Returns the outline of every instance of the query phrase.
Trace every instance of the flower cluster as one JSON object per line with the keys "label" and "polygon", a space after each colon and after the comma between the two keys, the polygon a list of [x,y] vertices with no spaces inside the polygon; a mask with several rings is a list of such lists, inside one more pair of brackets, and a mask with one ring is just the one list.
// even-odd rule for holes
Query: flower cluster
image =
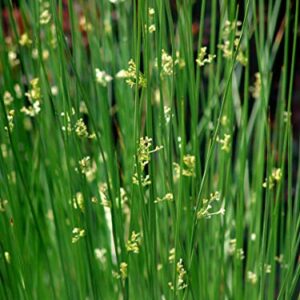
{"label": "flower cluster", "polygon": [[35,101],[39,101],[41,96],[41,92],[39,84],[39,78],[35,78],[30,81],[30,83],[32,88],[26,93],[24,94],[29,98],[27,99],[31,102]]}
{"label": "flower cluster", "polygon": [[251,93],[253,98],[256,99],[258,99],[260,97],[261,89],[261,77],[260,73],[256,72],[258,73],[255,73],[255,79],[254,86],[251,86],[249,90],[250,90]]}
{"label": "flower cluster", "polygon": [[[240,28],[242,24],[240,21],[226,21],[223,30],[222,35],[223,43],[217,46],[221,49],[223,53],[223,57],[228,59],[232,58],[234,52],[238,50],[236,60],[242,64],[242,65],[246,65],[248,62],[248,60],[241,47],[241,46],[237,49],[238,47],[241,34]],[[231,37],[230,39],[231,34],[234,34],[234,39],[232,44],[231,42]]]}
{"label": "flower cluster", "polygon": [[172,56],[167,53],[164,49],[162,49],[161,60],[162,68],[161,73],[161,77],[168,76],[172,76],[173,74],[174,65]]}
{"label": "flower cluster", "polygon": [[274,258],[276,262],[279,262],[277,263],[282,264],[284,260],[284,255],[282,254],[278,255],[280,256],[275,256]]}
{"label": "flower cluster", "polygon": [[77,192],[75,197],[73,199],[73,205],[74,209],[78,209],[79,208],[83,213],[84,211],[84,198],[82,193],[81,192]]}
{"label": "flower cluster", "polygon": [[222,206],[218,211],[212,212],[210,211],[214,202],[219,202],[220,200],[220,194],[217,190],[215,193],[211,193],[209,198],[205,198],[202,200],[202,204],[203,206],[197,213],[197,217],[198,219],[207,218],[211,218],[211,216],[218,215],[224,215],[225,213],[225,208]]}
{"label": "flower cluster", "polygon": [[90,167],[90,158],[91,157],[87,156],[83,158],[79,161],[79,163],[80,169],[82,174],[83,174],[87,173]]}
{"label": "flower cluster", "polygon": [[107,191],[108,188],[106,183],[99,183],[98,186],[98,191],[100,195],[101,199],[101,204],[102,206],[110,208],[111,207],[111,203],[109,199],[108,200]]}
{"label": "flower cluster", "polygon": [[145,166],[149,163],[150,159],[150,154],[151,154],[160,150],[161,148],[162,150],[162,146],[156,146],[155,149],[151,150],[152,142],[152,138],[150,138],[146,136],[147,137],[141,137],[139,143],[139,145],[137,151],[137,155],[138,161],[142,169],[143,170]]}
{"label": "flower cluster", "polygon": [[[50,54],[48,49],[43,49],[41,55],[42,58],[45,62],[48,59]],[[37,48],[33,48],[35,49],[32,49],[32,58],[36,60],[39,58],[39,50]]]}
{"label": "flower cluster", "polygon": [[119,71],[116,75],[116,78],[126,79],[126,83],[132,88],[137,85],[139,88],[146,87],[147,84],[146,79],[142,73],[143,72],[139,72],[139,75],[137,79],[137,71],[135,62],[134,62],[132,58],[128,63],[128,69],[126,70],[123,69]]}
{"label": "flower cluster", "polygon": [[19,84],[15,84],[14,86],[14,90],[17,98],[20,99],[23,97],[22,90]]}
{"label": "flower cluster", "polygon": [[243,260],[245,258],[244,251],[242,248],[237,248],[236,243],[237,243],[236,239],[230,239],[229,242],[228,253],[230,256],[234,256],[233,255],[239,260]]}
{"label": "flower cluster", "polygon": [[252,272],[253,271],[248,271],[247,274],[247,280],[253,285],[255,285],[257,282],[257,277],[256,273]]}
{"label": "flower cluster", "polygon": [[123,261],[120,265],[120,273],[122,280],[125,280],[127,278],[128,274],[128,264],[124,262]]}
{"label": "flower cluster", "polygon": [[8,57],[9,63],[11,67],[15,67],[20,64],[20,60],[18,59],[17,54],[15,51],[12,50],[8,52]]}
{"label": "flower cluster", "polygon": [[96,82],[103,86],[104,87],[106,87],[109,82],[112,81],[113,78],[108,74],[104,71],[102,71],[98,68],[96,68],[95,71]]}
{"label": "flower cluster", "polygon": [[226,151],[224,152],[229,152],[230,150],[230,140],[231,136],[228,134],[224,134],[224,137],[223,138],[217,137],[216,140],[221,146],[221,150]]}
{"label": "flower cluster", "polygon": [[94,180],[95,178],[96,173],[97,169],[95,161],[92,162],[89,156],[86,156],[79,161],[79,165],[81,173],[85,175],[87,180],[90,182]]}
{"label": "flower cluster", "polygon": [[[71,112],[71,117],[70,117],[69,113],[67,112],[63,112],[59,115],[64,118],[65,125],[62,126],[62,130],[67,132],[69,134],[74,131],[76,135],[80,138],[84,138],[95,139],[97,135],[93,132],[89,133],[88,130],[87,126],[84,121],[82,117],[80,118],[74,123],[73,119],[71,120],[72,115],[73,117],[76,113],[74,108],[72,108]],[[58,93],[55,91],[54,89],[54,93]]]}
{"label": "flower cluster", "polygon": [[84,122],[82,118],[80,118],[76,121],[75,128],[75,132],[77,135],[78,136],[82,138],[90,137],[91,139],[91,135],[89,135],[87,128],[87,127]]}
{"label": "flower cluster", "polygon": [[3,101],[5,106],[9,106],[13,103],[14,99],[11,94],[10,92],[6,91],[5,91],[3,95]]}
{"label": "flower cluster", "polygon": [[183,263],[183,259],[182,261],[181,257],[177,263],[177,267],[176,268],[178,275],[177,285],[177,289],[180,290],[184,289],[188,286],[187,285],[185,282],[186,270],[184,268]]}
{"label": "flower cluster", "polygon": [[166,124],[168,124],[173,116],[171,113],[171,108],[168,106],[164,106],[164,116]]}
{"label": "flower cluster", "polygon": [[[176,265],[177,279],[176,286],[176,290],[182,290],[186,288],[187,286],[186,280],[185,279],[186,275],[186,271],[184,267],[182,258],[180,258]],[[172,282],[169,282],[168,284],[171,290],[174,290],[174,286],[173,286]]]}
{"label": "flower cluster", "polygon": [[[137,161],[139,165],[140,171],[143,172],[145,168],[145,167],[150,161],[150,154],[151,154],[158,151],[163,148],[161,147],[163,146],[156,146],[154,150],[153,148],[151,151],[152,143],[152,138],[150,138],[146,136],[147,137],[141,137],[139,141],[139,145],[137,151]],[[146,186],[150,184],[151,184],[150,176],[148,175],[145,176],[145,178],[142,174],[140,179],[142,186]],[[138,174],[139,173],[135,172],[132,178],[134,184],[139,184],[139,179]]]}
{"label": "flower cluster", "polygon": [[136,233],[135,231],[132,231],[130,239],[128,240],[126,244],[126,248],[128,252],[132,252],[137,254],[139,253],[139,249],[141,244],[141,237],[140,233]]}
{"label": "flower cluster", "polygon": [[175,260],[175,248],[171,248],[169,251],[169,255],[168,259],[170,263],[173,263]]}
{"label": "flower cluster", "polygon": [[72,243],[76,243],[79,239],[85,236],[85,230],[77,227],[75,227],[72,231],[73,236],[72,239]]}
{"label": "flower cluster", "polygon": [[195,156],[189,155],[185,155],[183,158],[183,167],[181,171],[180,166],[179,164],[174,162],[173,164],[175,173],[175,178],[179,178],[181,172],[182,170],[182,175],[188,177],[194,177],[195,175],[195,166],[196,160]]}
{"label": "flower cluster", "polygon": [[274,187],[275,183],[280,181],[282,176],[282,172],[280,168],[273,168],[271,175],[267,178],[265,180],[262,186],[265,188],[273,189],[272,188]]}
{"label": "flower cluster", "polygon": [[113,271],[113,276],[118,279],[120,279],[121,278],[124,282],[125,280],[128,276],[128,264],[125,262],[121,262],[120,265],[119,272],[117,272]]}
{"label": "flower cluster", "polygon": [[100,263],[105,264],[107,260],[106,253],[107,255],[107,250],[104,248],[96,248],[95,247],[94,252],[95,257]]}
{"label": "flower cluster", "polygon": [[[154,19],[155,12],[154,8],[149,8],[148,11],[149,19],[152,23],[153,21],[153,17]],[[148,30],[149,33],[152,33],[156,31],[156,27],[154,23],[153,23],[149,25]],[[145,24],[145,30],[147,30],[147,26]]]}
{"label": "flower cluster", "polygon": [[75,132],[79,138],[80,137],[84,138],[88,137],[88,134],[87,127],[84,122],[82,118],[81,118],[77,120],[75,126]]}
{"label": "flower cluster", "polygon": [[41,13],[40,11],[40,23],[41,25],[45,25],[49,23],[51,19],[50,8],[50,4],[49,2],[45,2],[41,4],[40,9]]}
{"label": "flower cluster", "polygon": [[270,264],[264,264],[264,270],[266,274],[270,274],[272,270],[272,269]]}
{"label": "flower cluster", "polygon": [[88,20],[87,22],[87,18],[85,16],[81,16],[79,20],[79,25],[81,30],[88,32],[92,31],[93,28],[91,23]]}
{"label": "flower cluster", "polygon": [[40,105],[41,95],[41,91],[39,83],[39,78],[35,78],[30,81],[31,88],[25,95],[28,99],[30,103],[31,104],[27,107],[23,106],[21,109],[21,112],[31,117],[33,117],[37,115],[40,111],[41,110]]}
{"label": "flower cluster", "polygon": [[210,54],[209,53],[207,57],[207,47],[201,47],[197,57],[196,62],[199,67],[203,67],[205,64],[209,64],[213,61],[216,56],[217,55]]}
{"label": "flower cluster", "polygon": [[236,248],[236,253],[235,254],[237,259],[239,260],[243,260],[245,258],[244,251],[242,248],[238,248],[237,250]]}
{"label": "flower cluster", "polygon": [[158,203],[165,202],[165,201],[169,202],[173,201],[173,194],[171,193],[167,193],[166,195],[161,198],[157,197],[155,201],[154,202],[154,203]]}
{"label": "flower cluster", "polygon": [[[172,55],[169,54],[165,51],[167,50],[162,49],[161,58],[161,70],[160,75],[162,79],[169,76],[172,76],[174,73],[175,66],[177,66],[181,69],[185,67],[185,61],[180,56],[180,52],[178,51],[177,50],[175,54],[176,56],[174,61]],[[154,63],[154,65],[157,69],[158,65],[158,59],[156,59]]]}
{"label": "flower cluster", "polygon": [[4,199],[5,200],[1,199],[0,200],[0,212],[5,212],[6,211],[6,207],[8,204],[8,200]]}
{"label": "flower cluster", "polygon": [[14,127],[14,119],[15,111],[16,110],[12,109],[8,111],[7,114],[8,124],[8,128],[6,125],[4,128],[7,132],[9,127],[10,132],[11,131],[12,131]]}
{"label": "flower cluster", "polygon": [[22,46],[30,46],[32,44],[32,40],[29,37],[28,32],[27,34],[26,32],[22,34],[20,38],[19,43]]}
{"label": "flower cluster", "polygon": [[[65,132],[70,133],[72,132],[72,128],[71,119],[69,115],[69,113],[61,112],[60,116],[63,118],[64,118],[65,125],[62,126],[62,131],[67,131]],[[74,112],[76,111],[72,112],[72,115],[76,113]]]}
{"label": "flower cluster", "polygon": [[10,92],[6,91],[3,95],[3,100],[5,107],[7,111],[8,128],[6,125],[4,128],[7,132],[9,128],[9,130],[12,131],[14,127],[14,120],[15,110],[10,108],[14,100]]}

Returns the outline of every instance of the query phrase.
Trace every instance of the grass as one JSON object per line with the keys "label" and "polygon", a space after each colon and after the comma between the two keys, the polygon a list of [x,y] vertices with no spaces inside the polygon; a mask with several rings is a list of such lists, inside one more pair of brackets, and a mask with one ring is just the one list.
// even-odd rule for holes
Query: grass
{"label": "grass", "polygon": [[18,12],[10,0],[5,0],[0,21],[0,145],[0,299],[299,299],[300,190],[299,141],[295,138],[291,121],[297,41],[299,1],[219,1],[176,1],[176,10],[172,1],[145,0],[137,1],[66,1],[68,5],[60,1],[20,1]]}

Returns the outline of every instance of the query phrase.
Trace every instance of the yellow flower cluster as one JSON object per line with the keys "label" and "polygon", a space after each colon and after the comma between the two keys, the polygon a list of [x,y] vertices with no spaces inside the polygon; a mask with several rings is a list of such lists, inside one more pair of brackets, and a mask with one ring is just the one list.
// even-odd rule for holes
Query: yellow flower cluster
{"label": "yellow flower cluster", "polygon": [[120,265],[119,272],[117,272],[113,271],[113,276],[118,279],[121,278],[124,282],[125,280],[128,276],[128,264],[125,262],[121,262]]}
{"label": "yellow flower cluster", "polygon": [[22,34],[20,38],[19,43],[22,46],[30,46],[32,44],[32,40],[29,37],[28,32],[27,34],[26,32]]}
{"label": "yellow flower cluster", "polygon": [[[182,175],[188,177],[194,177],[195,175],[195,166],[196,160],[195,156],[189,155],[185,155],[183,158],[183,162]],[[175,178],[179,178],[181,170],[179,164],[174,162],[173,164],[175,173]]]}
{"label": "yellow flower cluster", "polygon": [[140,233],[136,233],[135,231],[132,231],[130,239],[128,240],[126,244],[126,248],[128,252],[132,252],[138,254],[141,242],[141,237]]}

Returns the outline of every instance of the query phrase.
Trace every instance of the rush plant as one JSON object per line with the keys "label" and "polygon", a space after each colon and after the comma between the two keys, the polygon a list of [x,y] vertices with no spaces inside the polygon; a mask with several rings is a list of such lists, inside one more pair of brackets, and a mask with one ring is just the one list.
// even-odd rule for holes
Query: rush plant
{"label": "rush plant", "polygon": [[297,41],[299,37],[299,1],[227,0],[198,1],[130,0],[20,0],[16,6],[11,0],[1,0],[0,21],[0,299],[238,299],[299,299],[300,201],[300,158],[299,137],[293,129],[293,99]]}

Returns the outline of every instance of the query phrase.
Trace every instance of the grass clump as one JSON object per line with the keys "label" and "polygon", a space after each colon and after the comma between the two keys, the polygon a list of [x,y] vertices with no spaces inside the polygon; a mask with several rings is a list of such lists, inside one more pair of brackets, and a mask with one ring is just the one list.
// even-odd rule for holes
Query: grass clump
{"label": "grass clump", "polygon": [[284,1],[193,1],[116,0],[98,1],[19,1],[18,7],[8,0],[3,3],[0,24],[0,145],[0,299],[296,299],[299,293],[300,192],[299,141],[293,132],[292,103],[296,59],[299,1]]}

